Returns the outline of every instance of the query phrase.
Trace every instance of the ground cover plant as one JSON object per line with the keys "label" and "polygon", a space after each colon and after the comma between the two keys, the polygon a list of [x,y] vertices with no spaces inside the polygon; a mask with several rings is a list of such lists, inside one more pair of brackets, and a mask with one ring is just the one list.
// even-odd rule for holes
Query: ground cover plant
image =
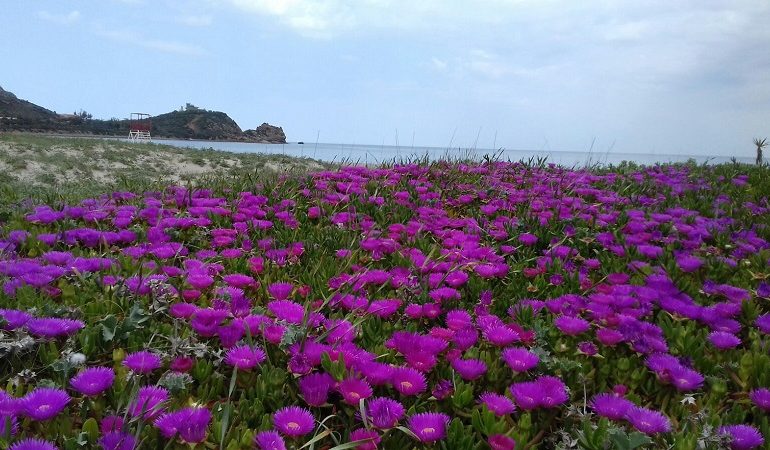
{"label": "ground cover plant", "polygon": [[350,167],[264,181],[224,179],[204,186],[172,186],[159,191],[121,191],[80,201],[17,204],[4,215],[0,236],[0,445],[14,449],[144,448],[371,449],[379,448],[506,449],[761,448],[770,434],[770,321],[768,168],[734,164],[569,169],[541,164],[486,161],[403,164],[376,168]]}

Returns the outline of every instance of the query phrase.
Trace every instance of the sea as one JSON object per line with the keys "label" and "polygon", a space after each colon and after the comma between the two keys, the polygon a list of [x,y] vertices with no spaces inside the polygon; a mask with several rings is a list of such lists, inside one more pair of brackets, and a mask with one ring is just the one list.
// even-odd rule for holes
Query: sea
{"label": "sea", "polygon": [[465,148],[430,147],[323,143],[307,143],[265,144],[238,142],[159,139],[152,142],[184,148],[209,149],[239,153],[252,153],[277,154],[295,157],[304,157],[329,162],[349,164],[374,164],[408,162],[418,160],[463,160],[467,159],[482,161],[488,158],[500,161],[543,161],[567,167],[581,167],[603,165],[616,165],[625,161],[646,165],[693,161],[699,164],[716,164],[734,161],[745,163],[754,163],[754,158],[748,157],[652,153],[590,152],[582,151],[556,151],[544,150]]}

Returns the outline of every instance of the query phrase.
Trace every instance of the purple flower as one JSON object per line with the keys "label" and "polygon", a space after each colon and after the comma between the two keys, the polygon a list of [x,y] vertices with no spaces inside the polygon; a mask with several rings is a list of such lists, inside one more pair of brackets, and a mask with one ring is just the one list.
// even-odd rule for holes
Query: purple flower
{"label": "purple flower", "polygon": [[270,284],[267,289],[270,296],[277,300],[286,300],[290,296],[292,292],[294,287],[292,283],[283,282],[279,282]]}
{"label": "purple flower", "polygon": [[87,396],[96,396],[109,389],[113,384],[115,377],[115,373],[113,369],[109,367],[92,367],[83,370],[71,379],[70,383],[73,388],[80,393]]}
{"label": "purple flower", "polygon": [[202,407],[187,407],[171,413],[167,413],[162,415],[155,420],[154,425],[160,430],[162,435],[167,438],[172,438],[178,434],[182,441],[188,443],[197,443],[205,440],[207,428],[212,418],[210,411]]}
{"label": "purple flower", "polygon": [[136,397],[133,402],[128,405],[129,413],[134,417],[139,417],[146,418],[151,420],[158,416],[163,410],[163,403],[169,399],[169,393],[165,388],[153,386],[144,386],[139,389]]}
{"label": "purple flower", "polygon": [[626,418],[632,426],[644,434],[651,435],[669,432],[671,429],[671,424],[668,418],[660,412],[638,406],[634,406],[629,409],[626,414]]}
{"label": "purple flower", "polygon": [[305,435],[309,433],[313,430],[315,421],[311,412],[303,408],[295,406],[287,406],[276,411],[273,417],[274,426],[278,431],[287,436],[296,437]]}
{"label": "purple flower", "polygon": [[586,320],[579,317],[569,316],[559,316],[554,321],[554,325],[563,333],[570,336],[575,336],[584,333],[590,329],[590,323]]}
{"label": "purple flower", "polygon": [[256,434],[254,438],[254,444],[257,450],[286,450],[286,446],[284,440],[277,431],[272,430],[268,431],[264,431]]}
{"label": "purple flower", "polygon": [[516,444],[515,440],[507,436],[500,434],[489,435],[488,444],[492,450],[515,450]]}
{"label": "purple flower", "polygon": [[560,378],[550,376],[541,376],[535,381],[539,386],[542,391],[542,399],[539,405],[548,408],[555,407],[568,401],[569,397],[567,387]]}
{"label": "purple flower", "polygon": [[484,329],[482,333],[485,339],[495,346],[503,347],[519,341],[521,340],[519,333],[505,325],[494,325]]}
{"label": "purple flower", "polygon": [[485,405],[493,413],[498,416],[503,416],[515,412],[516,407],[513,401],[509,397],[491,392],[484,392],[479,397],[479,402]]}
{"label": "purple flower", "polygon": [[593,397],[590,404],[591,407],[597,415],[613,420],[618,421],[625,419],[627,411],[634,406],[633,402],[614,394],[606,393],[602,393]]}
{"label": "purple flower", "polygon": [[240,370],[249,370],[260,364],[266,359],[266,355],[264,351],[258,347],[246,345],[245,344],[232,347],[228,350],[224,361],[229,365],[235,367]]}
{"label": "purple flower", "polygon": [[136,440],[132,434],[118,431],[111,431],[102,435],[98,441],[98,443],[103,450],[134,450],[137,444]]}
{"label": "purple flower", "polygon": [[741,341],[738,337],[733,334],[723,331],[713,331],[708,335],[708,339],[711,344],[718,349],[723,350],[734,348],[740,345]]}
{"label": "purple flower", "polygon": [[30,314],[20,310],[10,309],[0,309],[0,322],[5,321],[4,325],[0,326],[0,329],[11,330],[24,326],[32,317]]}
{"label": "purple flower", "polygon": [[307,403],[312,406],[320,406],[326,403],[328,398],[328,395],[335,383],[335,381],[333,377],[327,373],[322,372],[307,375],[301,378],[298,383],[300,392]]}
{"label": "purple flower", "polygon": [[670,370],[671,382],[679,391],[684,392],[695,390],[701,387],[704,381],[704,376],[697,371],[681,366]]}
{"label": "purple flower", "polygon": [[510,386],[510,391],[517,405],[524,410],[531,410],[537,408],[540,404],[542,397],[542,393],[539,385],[534,382],[519,382]]}
{"label": "purple flower", "polygon": [[377,446],[380,442],[381,438],[378,433],[374,430],[369,430],[360,428],[353,431],[350,435],[350,442],[365,441],[361,443],[356,446],[356,450],[377,450]]}
{"label": "purple flower", "polygon": [[703,261],[699,258],[691,255],[684,254],[677,257],[676,260],[678,267],[684,272],[693,272],[699,269],[703,265]]}
{"label": "purple flower", "polygon": [[598,349],[596,345],[592,342],[588,341],[583,341],[578,344],[578,350],[582,353],[588,356],[593,356],[598,353]]}
{"label": "purple flower", "polygon": [[764,388],[754,389],[750,394],[750,397],[753,403],[758,407],[766,412],[770,412],[770,389]]}
{"label": "purple flower", "polygon": [[408,428],[416,435],[420,442],[427,443],[432,443],[445,438],[446,434],[446,429],[450,421],[450,417],[446,414],[442,413],[437,413],[427,412],[413,415],[408,418]]}
{"label": "purple flower", "polygon": [[394,388],[403,395],[409,396],[412,395],[416,395],[426,390],[427,386],[425,376],[417,370],[409,367],[398,367],[393,369],[391,377],[391,382]]}
{"label": "purple flower", "polygon": [[454,386],[452,381],[447,379],[443,379],[436,383],[432,391],[432,395],[438,400],[442,400],[448,398],[454,394]]}
{"label": "purple flower", "polygon": [[7,450],[58,450],[58,447],[53,443],[41,439],[33,438],[26,438],[11,445]]}
{"label": "purple flower", "polygon": [[453,360],[451,363],[452,368],[466,381],[471,381],[480,377],[486,373],[487,367],[485,363],[478,359],[471,359],[465,360],[457,358]]}
{"label": "purple flower", "polygon": [[382,397],[374,397],[366,405],[367,415],[371,423],[376,427],[382,429],[387,429],[395,427],[406,411],[401,403],[393,399]]}
{"label": "purple flower", "polygon": [[159,356],[149,351],[138,351],[127,355],[123,361],[123,365],[129,368],[133,372],[139,374],[147,374],[161,367],[162,361]]}
{"label": "purple flower", "polygon": [[67,405],[70,401],[70,397],[64,390],[55,388],[37,388],[24,396],[20,401],[21,411],[27,416],[37,421],[44,421],[52,418],[59,414]]}
{"label": "purple flower", "polygon": [[33,318],[26,322],[27,329],[31,335],[38,337],[51,338],[70,335],[85,327],[85,324],[81,321],[72,319],[52,318]]}
{"label": "purple flower", "polygon": [[770,313],[758,316],[756,320],[755,319],[755,324],[760,331],[766,334],[770,334]]}
{"label": "purple flower", "polygon": [[762,446],[764,443],[764,438],[758,429],[750,425],[727,425],[719,428],[719,435],[728,435],[731,437],[730,446],[732,450],[747,450],[756,448]]}
{"label": "purple flower", "polygon": [[305,309],[301,304],[288,300],[282,299],[284,300],[275,300],[268,303],[267,308],[271,312],[279,319],[290,323],[298,325],[302,323],[305,315]]}
{"label": "purple flower", "polygon": [[345,403],[356,406],[359,404],[360,399],[365,399],[371,397],[372,393],[372,389],[366,381],[355,378],[347,378],[339,383],[338,390],[342,395]]}
{"label": "purple flower", "polygon": [[501,356],[503,360],[515,373],[524,372],[533,368],[539,363],[539,357],[525,348],[519,347],[511,347],[503,350]]}

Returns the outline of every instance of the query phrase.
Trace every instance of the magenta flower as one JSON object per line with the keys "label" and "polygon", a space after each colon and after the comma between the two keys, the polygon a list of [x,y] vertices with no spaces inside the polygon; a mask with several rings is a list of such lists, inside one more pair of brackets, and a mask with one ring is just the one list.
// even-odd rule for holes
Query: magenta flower
{"label": "magenta flower", "polygon": [[520,347],[510,347],[512,348],[507,348],[502,351],[501,356],[504,362],[515,372],[524,372],[533,368],[539,363],[539,357],[535,354],[524,348]]}
{"label": "magenta flower", "polygon": [[766,334],[770,334],[770,313],[758,316],[756,320],[755,319],[755,324],[761,332]]}
{"label": "magenta flower", "polygon": [[371,397],[372,393],[372,389],[366,381],[355,378],[347,378],[339,383],[338,390],[342,395],[345,403],[356,406],[359,404],[360,399],[365,399]]}
{"label": "magenta flower", "polygon": [[622,397],[608,393],[603,393],[595,395],[590,403],[590,406],[597,415],[613,420],[618,421],[625,419],[627,411],[635,405],[630,401]]}
{"label": "magenta flower", "polygon": [[33,318],[26,322],[26,328],[30,334],[37,337],[52,338],[71,335],[75,333],[79,330],[85,327],[85,323],[79,320],[56,318]]}
{"label": "magenta flower", "polygon": [[453,310],[448,312],[446,316],[446,320],[447,328],[456,331],[473,325],[473,320],[471,316],[467,311],[463,310]]}
{"label": "magenta flower", "polygon": [[750,398],[755,405],[766,412],[770,412],[770,389],[764,388],[754,389],[750,394]]}
{"label": "magenta flower", "polygon": [[182,441],[188,443],[198,443],[205,440],[207,430],[212,418],[211,412],[207,409],[202,407],[187,407],[174,412],[163,414],[154,421],[154,425],[158,428],[163,436],[167,438],[173,438],[178,434]]}
{"label": "magenta flower", "polygon": [[493,434],[495,435],[490,435],[487,442],[492,450],[515,450],[516,444],[515,440],[507,436],[500,434]]}
{"label": "magenta flower", "polygon": [[554,321],[554,325],[563,333],[570,336],[576,336],[590,330],[590,323],[586,320],[579,317],[569,316],[559,316]]}
{"label": "magenta flower", "polygon": [[92,367],[83,370],[71,379],[70,383],[73,388],[80,393],[87,396],[96,396],[112,387],[115,377],[115,373],[113,369],[109,367]]}
{"label": "magenta flower", "polygon": [[695,390],[701,387],[704,381],[704,376],[692,369],[686,368],[688,367],[679,366],[670,371],[671,382],[679,391],[684,392]]}
{"label": "magenta flower", "polygon": [[723,331],[713,331],[708,335],[708,339],[711,344],[718,349],[723,350],[734,348],[741,344],[741,339],[731,333]]}
{"label": "magenta flower", "polygon": [[519,333],[505,325],[494,325],[483,330],[482,334],[487,341],[496,346],[503,347],[519,341],[521,340]]}
{"label": "magenta flower", "polygon": [[159,356],[149,351],[138,351],[127,355],[123,361],[123,365],[130,369],[133,372],[139,374],[147,374],[161,367],[162,361]]}
{"label": "magenta flower", "polygon": [[256,434],[254,438],[254,444],[257,450],[286,450],[286,446],[284,440],[277,431],[272,430],[268,431],[264,431]]}
{"label": "magenta flower", "polygon": [[323,372],[306,375],[299,379],[298,385],[300,392],[307,403],[311,406],[320,406],[326,403],[330,392],[334,386],[335,382],[334,378],[330,374]]}
{"label": "magenta flower", "polygon": [[104,434],[99,438],[98,443],[103,450],[134,450],[137,444],[136,440],[131,433],[116,431],[111,431]]}
{"label": "magenta flower", "polygon": [[425,376],[419,371],[410,367],[398,367],[393,369],[391,377],[391,382],[394,388],[403,395],[409,396],[412,395],[416,395],[426,390],[427,386]]}
{"label": "magenta flower", "polygon": [[11,445],[7,450],[58,450],[58,448],[55,444],[48,441],[42,439],[32,438],[26,438]]}
{"label": "magenta flower", "polygon": [[128,405],[129,413],[134,417],[139,417],[151,420],[158,416],[163,410],[163,403],[169,399],[169,393],[165,388],[153,386],[143,386],[138,391],[136,398]]}
{"label": "magenta flower", "polygon": [[393,399],[382,397],[376,397],[368,401],[366,405],[367,415],[371,423],[376,427],[382,429],[387,429],[395,427],[406,411],[401,403]]}
{"label": "magenta flower", "polygon": [[568,388],[561,379],[551,376],[541,376],[535,381],[539,386],[542,391],[542,398],[540,402],[540,406],[548,408],[554,407],[569,401]]}
{"label": "magenta flower", "polygon": [[537,383],[529,381],[531,382],[523,382],[515,383],[510,386],[510,391],[517,405],[524,410],[532,410],[536,408],[540,405],[542,398],[542,393],[540,387]]}
{"label": "magenta flower", "polygon": [[588,356],[593,356],[598,353],[598,349],[596,345],[592,342],[588,341],[584,341],[577,344],[578,351]]}
{"label": "magenta flower", "polygon": [[283,299],[284,300],[275,300],[268,303],[267,308],[271,312],[279,319],[294,324],[298,325],[302,323],[304,318],[305,312],[303,305],[292,301]]}
{"label": "magenta flower", "polygon": [[70,397],[64,390],[55,388],[37,388],[25,395],[19,402],[20,409],[26,416],[37,421],[43,421],[48,420],[56,416],[66,407],[70,400]]}
{"label": "magenta flower", "polygon": [[4,324],[0,325],[0,329],[13,330],[23,326],[33,317],[28,313],[20,310],[12,309],[0,309],[0,322],[4,321]]}
{"label": "magenta flower", "polygon": [[764,439],[761,433],[756,427],[749,425],[727,425],[719,428],[719,435],[728,435],[731,437],[730,446],[732,450],[750,450],[764,445]]}
{"label": "magenta flower", "polygon": [[374,430],[369,430],[360,428],[353,431],[350,435],[350,442],[365,441],[359,444],[354,448],[357,450],[377,450],[377,445],[381,442],[381,438],[378,433]]}
{"label": "magenta flower", "polygon": [[410,430],[416,435],[420,442],[427,443],[432,443],[445,438],[446,434],[446,429],[450,421],[450,417],[446,414],[442,413],[437,413],[428,412],[417,414],[410,416],[407,423]]}
{"label": "magenta flower", "polygon": [[224,361],[229,365],[241,370],[247,371],[259,365],[266,359],[266,355],[264,351],[258,347],[244,344],[232,347],[228,350]]}
{"label": "magenta flower", "polygon": [[487,370],[486,364],[482,361],[478,359],[471,359],[465,360],[457,358],[450,363],[452,367],[464,380],[469,381],[475,380],[485,374]]}
{"label": "magenta flower", "polygon": [[303,408],[295,406],[290,406],[279,409],[273,416],[274,427],[280,432],[285,435],[293,437],[303,436],[313,431],[315,421],[311,412]]}
{"label": "magenta flower", "polygon": [[491,411],[498,416],[503,416],[515,412],[516,406],[512,400],[506,396],[490,392],[484,392],[479,397],[479,402],[484,404]]}
{"label": "magenta flower", "polygon": [[294,287],[292,283],[282,282],[272,283],[267,288],[269,295],[276,300],[284,300],[288,299],[292,292]]}
{"label": "magenta flower", "polygon": [[635,406],[628,409],[626,413],[626,418],[630,424],[639,431],[645,434],[650,435],[661,433],[665,433],[671,431],[671,424],[668,418],[660,412],[637,406]]}

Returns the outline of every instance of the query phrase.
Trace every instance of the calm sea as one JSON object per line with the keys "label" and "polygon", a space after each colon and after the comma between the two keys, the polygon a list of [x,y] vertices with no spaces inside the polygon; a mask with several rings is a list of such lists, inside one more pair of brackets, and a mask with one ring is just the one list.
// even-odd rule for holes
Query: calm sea
{"label": "calm sea", "polygon": [[[507,149],[452,149],[436,147],[423,147],[317,143],[258,144],[254,143],[186,140],[163,140],[153,141],[157,143],[196,149],[210,149],[240,153],[254,153],[279,154],[296,157],[306,157],[329,162],[342,162],[354,164],[374,164],[386,162],[401,161],[426,157],[430,160],[468,158],[481,161],[486,155],[494,156],[499,160],[519,161],[546,157],[548,163],[554,163],[569,167],[599,164],[616,164],[626,161],[649,165],[657,163],[678,162],[685,162],[692,159],[699,163],[717,164],[732,161],[730,156],[677,155],[673,154],[597,152],[592,153],[582,152]],[[735,157],[738,162],[753,163],[755,159],[748,157]]]}

